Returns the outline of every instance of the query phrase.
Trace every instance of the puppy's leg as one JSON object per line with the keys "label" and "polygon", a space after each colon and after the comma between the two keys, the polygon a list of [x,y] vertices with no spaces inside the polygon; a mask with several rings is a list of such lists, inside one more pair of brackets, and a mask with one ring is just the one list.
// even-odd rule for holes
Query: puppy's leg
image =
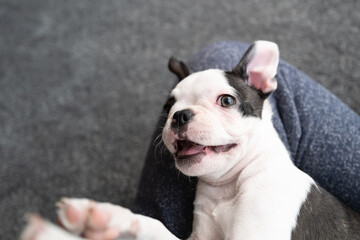
{"label": "puppy's leg", "polygon": [[60,228],[46,221],[39,216],[37,215],[31,215],[28,219],[28,224],[24,231],[23,232],[20,238],[22,240],[85,240],[82,238],[80,238],[67,232]]}
{"label": "puppy's leg", "polygon": [[89,239],[100,240],[113,240],[122,237],[128,237],[132,239],[160,239],[178,239],[170,233],[160,221],[151,218],[133,213],[128,209],[108,203],[97,203],[93,201],[85,199],[62,199],[60,203],[58,203],[59,209],[58,214],[60,223],[69,231],[75,234],[83,236]]}

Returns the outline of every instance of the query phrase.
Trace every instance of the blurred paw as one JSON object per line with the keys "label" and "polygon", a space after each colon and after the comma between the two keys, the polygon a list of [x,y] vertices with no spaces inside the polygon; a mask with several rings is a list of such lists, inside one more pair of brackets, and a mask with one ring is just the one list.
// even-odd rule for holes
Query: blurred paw
{"label": "blurred paw", "polygon": [[28,223],[26,227],[21,235],[20,239],[23,240],[81,240],[81,238],[76,237],[54,225],[48,222],[43,219],[38,215],[33,214],[28,217]]}
{"label": "blurred paw", "polygon": [[99,203],[86,199],[74,199],[64,198],[56,205],[59,207],[58,212],[58,218],[59,224],[72,233],[78,235],[80,235],[88,239],[95,240],[112,240],[117,239],[120,237],[129,237],[135,240],[139,230],[139,223],[134,214],[129,210],[125,208],[108,203]]}

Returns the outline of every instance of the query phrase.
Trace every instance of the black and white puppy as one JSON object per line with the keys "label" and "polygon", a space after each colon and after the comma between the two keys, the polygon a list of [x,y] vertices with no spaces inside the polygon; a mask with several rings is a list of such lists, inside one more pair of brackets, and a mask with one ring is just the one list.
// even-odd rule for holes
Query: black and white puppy
{"label": "black and white puppy", "polygon": [[[169,62],[169,69],[178,76],[180,81],[171,93],[171,96],[165,106],[168,118],[162,134],[163,142],[174,157],[176,166],[185,175],[198,177],[194,214],[193,231],[189,239],[217,240],[222,239],[266,240],[313,239],[360,239],[360,216],[316,184],[312,178],[294,166],[286,149],[274,128],[271,121],[272,113],[267,97],[278,87],[275,79],[279,58],[278,46],[274,43],[263,41],[256,41],[247,51],[235,68],[229,72],[213,69],[191,74],[186,64],[173,58]],[[34,216],[21,239],[41,240],[46,239],[68,240],[82,239],[74,235],[87,237],[91,239],[117,239],[121,236],[129,236],[135,239],[178,239],[157,220],[133,213],[121,207],[105,203],[96,203],[86,199],[63,199],[59,204],[59,220],[71,235]]]}

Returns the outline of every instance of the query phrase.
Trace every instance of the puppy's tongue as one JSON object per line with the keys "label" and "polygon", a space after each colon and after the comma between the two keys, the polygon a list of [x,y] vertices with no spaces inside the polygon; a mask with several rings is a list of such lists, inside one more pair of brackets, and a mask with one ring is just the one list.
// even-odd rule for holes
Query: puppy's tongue
{"label": "puppy's tongue", "polygon": [[177,147],[178,151],[177,152],[177,156],[180,157],[193,155],[204,152],[206,151],[206,147],[201,145],[196,144],[188,141],[180,141],[179,143],[178,141]]}
{"label": "puppy's tongue", "polygon": [[194,155],[201,153],[203,153],[207,154],[211,152],[219,153],[222,152],[226,152],[236,146],[236,144],[231,144],[216,146],[203,146],[187,140],[180,140],[175,143],[176,152],[176,157],[180,158],[182,157]]}

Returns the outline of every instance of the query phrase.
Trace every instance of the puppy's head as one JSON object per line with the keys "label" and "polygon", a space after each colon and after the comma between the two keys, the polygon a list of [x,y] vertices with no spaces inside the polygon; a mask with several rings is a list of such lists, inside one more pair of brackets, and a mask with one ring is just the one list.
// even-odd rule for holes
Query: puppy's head
{"label": "puppy's head", "polygon": [[277,70],[279,55],[277,45],[271,42],[259,41],[251,45],[238,64],[230,72],[214,69],[198,72],[192,74],[186,64],[172,57],[169,62],[169,69],[177,75],[180,81],[171,93],[169,99],[164,107],[168,116],[162,135],[164,143],[175,159],[176,167],[183,173],[189,176],[202,176],[215,179],[226,173],[247,155],[257,140],[259,127],[263,121],[271,121],[266,112],[266,100],[270,93],[276,89],[277,83],[274,78]]}

